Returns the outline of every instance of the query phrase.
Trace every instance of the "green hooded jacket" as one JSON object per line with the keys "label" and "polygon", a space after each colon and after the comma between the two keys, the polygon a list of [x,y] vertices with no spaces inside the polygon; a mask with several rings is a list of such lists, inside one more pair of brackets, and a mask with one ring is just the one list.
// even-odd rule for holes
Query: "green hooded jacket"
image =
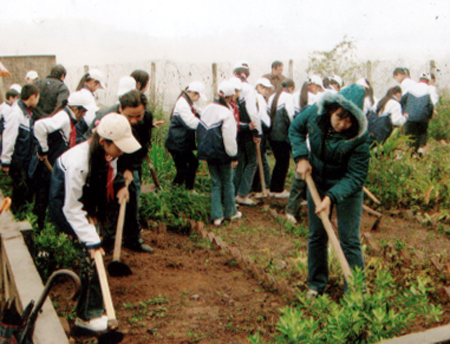
{"label": "green hooded jacket", "polygon": [[[326,92],[319,102],[302,112],[295,118],[290,127],[289,134],[294,159],[296,163],[302,159],[308,159],[312,167],[312,175],[318,189],[330,197],[333,203],[339,203],[347,197],[361,190],[364,185],[367,176],[370,157],[370,148],[368,140],[367,120],[362,111],[365,92],[364,88],[357,84],[353,84],[336,93]],[[358,127],[357,134],[353,137],[349,137],[342,133],[329,131],[330,125],[322,117],[326,112],[326,104],[337,103],[352,114],[357,119]],[[307,135],[309,143],[309,150],[307,144]]]}

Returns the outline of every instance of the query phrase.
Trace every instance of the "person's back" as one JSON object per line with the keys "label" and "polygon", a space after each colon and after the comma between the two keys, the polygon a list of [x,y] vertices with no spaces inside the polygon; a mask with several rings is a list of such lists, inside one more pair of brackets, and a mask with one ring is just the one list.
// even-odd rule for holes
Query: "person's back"
{"label": "person's back", "polygon": [[62,109],[66,105],[70,92],[68,88],[64,83],[65,76],[67,75],[65,68],[61,65],[57,65],[52,68],[50,75],[43,79],[40,79],[33,83],[40,90],[40,99],[38,104],[33,110],[33,118],[34,120],[47,117]]}

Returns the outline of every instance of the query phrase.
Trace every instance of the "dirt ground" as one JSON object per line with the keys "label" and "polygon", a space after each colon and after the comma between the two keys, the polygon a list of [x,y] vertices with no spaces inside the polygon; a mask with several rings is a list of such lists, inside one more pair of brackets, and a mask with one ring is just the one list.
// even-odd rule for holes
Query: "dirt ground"
{"label": "dirt ground", "polygon": [[[154,254],[136,253],[124,249],[122,259],[133,271],[132,276],[109,278],[113,298],[121,331],[125,334],[123,343],[248,343],[249,335],[259,331],[266,343],[272,340],[280,309],[289,303],[288,297],[267,285],[244,264],[236,260],[231,251],[218,249],[197,234],[182,234],[170,231],[165,234],[158,234],[153,230],[144,230],[143,238],[156,249]],[[277,280],[284,279],[291,290],[301,293],[306,291],[305,269],[297,269],[298,262],[305,262],[307,242],[306,232],[302,235],[294,235],[290,226],[273,212],[282,213],[287,200],[268,198],[256,206],[240,208],[244,215],[240,220],[225,224],[219,228],[206,224],[204,229],[219,237],[230,247],[236,248],[241,254],[249,257],[270,276]],[[375,242],[381,246],[401,240],[406,246],[422,252],[423,259],[428,260],[448,248],[449,238],[435,229],[425,228],[413,219],[406,220],[399,214],[392,216],[385,214],[376,230],[370,230],[376,218],[364,212],[361,232],[370,232]],[[67,285],[62,285],[52,293],[60,315],[68,315],[74,304],[64,299],[64,295],[68,295]],[[443,323],[447,323],[450,312],[447,295],[442,295],[439,300],[445,311]],[[337,287],[329,293],[335,298],[343,292]],[[421,323],[411,328],[418,331],[425,328]],[[111,262],[111,256],[105,256],[105,263]],[[305,223],[299,224],[306,230]]]}

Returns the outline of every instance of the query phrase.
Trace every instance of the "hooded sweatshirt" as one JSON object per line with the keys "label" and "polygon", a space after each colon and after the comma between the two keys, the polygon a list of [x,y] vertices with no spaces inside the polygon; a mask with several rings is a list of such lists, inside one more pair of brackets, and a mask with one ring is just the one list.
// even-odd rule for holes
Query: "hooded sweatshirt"
{"label": "hooded sweatshirt", "polygon": [[[317,186],[324,194],[329,196],[333,203],[339,203],[347,197],[361,190],[367,176],[370,156],[370,149],[368,141],[367,120],[362,111],[365,92],[362,86],[353,84],[336,93],[326,93],[318,104],[312,106],[299,114],[292,122],[289,133],[294,159],[297,163],[300,159],[308,159],[312,167],[312,174]],[[349,137],[344,133],[337,133],[330,129],[331,125],[327,125],[326,114],[326,105],[336,103],[352,114],[357,119],[358,131],[354,137]],[[310,151],[308,151],[306,140],[308,134],[310,145]]]}

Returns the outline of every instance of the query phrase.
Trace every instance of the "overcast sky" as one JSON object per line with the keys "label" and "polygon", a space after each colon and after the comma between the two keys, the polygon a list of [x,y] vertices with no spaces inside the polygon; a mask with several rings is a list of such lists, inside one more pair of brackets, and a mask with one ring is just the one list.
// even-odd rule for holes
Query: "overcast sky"
{"label": "overcast sky", "polygon": [[346,36],[350,39],[355,40],[360,58],[376,58],[395,59],[410,56],[426,59],[450,56],[450,0],[271,0],[208,0],[164,0],[128,0],[124,1],[90,0],[26,0],[10,1],[2,0],[1,5],[0,34],[0,55],[31,54],[56,54],[58,62],[76,64],[107,63],[166,58],[174,60],[208,60],[251,59],[264,57],[273,59],[306,58],[313,50],[330,50]]}

